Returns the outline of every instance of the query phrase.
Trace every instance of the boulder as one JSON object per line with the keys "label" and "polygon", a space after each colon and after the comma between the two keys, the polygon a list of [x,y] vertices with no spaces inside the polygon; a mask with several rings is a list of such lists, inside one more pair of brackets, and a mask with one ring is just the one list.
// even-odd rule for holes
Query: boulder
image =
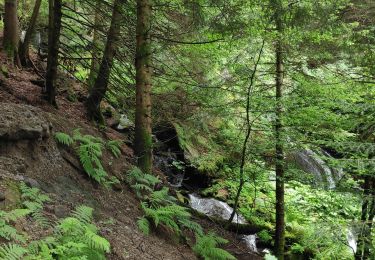
{"label": "boulder", "polygon": [[0,103],[0,140],[13,141],[28,139],[28,140],[45,138],[50,136],[51,130],[51,125],[44,116],[44,112],[38,108],[27,105],[22,104],[4,103]]}

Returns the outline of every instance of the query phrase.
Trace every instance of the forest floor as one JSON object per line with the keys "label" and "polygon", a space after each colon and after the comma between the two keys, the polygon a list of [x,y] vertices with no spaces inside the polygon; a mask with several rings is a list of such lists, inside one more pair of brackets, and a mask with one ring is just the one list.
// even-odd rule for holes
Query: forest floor
{"label": "forest floor", "polygon": [[[0,207],[10,207],[18,202],[17,194],[13,189],[13,183],[27,178],[53,199],[47,204],[44,212],[53,220],[67,216],[77,205],[85,205],[93,207],[95,211],[95,221],[99,228],[101,234],[109,240],[113,251],[107,258],[112,259],[197,259],[189,245],[177,242],[168,233],[161,230],[146,236],[137,228],[136,221],[142,214],[139,206],[139,202],[127,185],[123,183],[114,190],[108,189],[98,185],[88,178],[81,168],[80,163],[72,151],[57,144],[53,137],[34,140],[22,140],[1,142],[0,153],[0,192],[5,194],[5,201],[0,203]],[[21,110],[27,114],[29,110],[35,113],[52,125],[53,132],[63,132],[70,133],[77,128],[81,128],[82,133],[101,137],[105,139],[125,139],[122,134],[109,127],[101,131],[91,122],[87,119],[83,103],[79,101],[72,102],[67,99],[67,91],[68,87],[80,95],[85,95],[80,85],[65,75],[59,75],[66,79],[61,82],[57,102],[59,109],[55,109],[42,99],[42,91],[41,87],[32,83],[41,79],[34,69],[19,69],[8,64],[4,56],[0,53],[0,66],[3,74],[0,78],[0,107],[6,105],[8,109]],[[248,252],[244,244],[237,239],[235,234],[227,231],[209,220],[194,217],[206,230],[213,231],[231,242],[224,247],[239,259],[263,259],[254,253]],[[104,153],[103,160],[106,169],[109,174],[123,180],[126,172],[134,165],[133,152],[130,146],[123,144],[120,158],[115,158],[108,153]],[[17,224],[19,229],[27,232],[37,239],[52,231],[39,230],[30,219],[26,219]],[[35,59],[35,64],[43,74],[41,62]],[[22,124],[22,117],[18,123]]]}

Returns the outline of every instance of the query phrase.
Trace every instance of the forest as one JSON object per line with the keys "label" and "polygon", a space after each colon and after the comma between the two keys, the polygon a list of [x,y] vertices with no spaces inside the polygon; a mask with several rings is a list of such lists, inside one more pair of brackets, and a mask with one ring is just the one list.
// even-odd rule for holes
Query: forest
{"label": "forest", "polygon": [[90,259],[199,259],[210,260],[251,259],[338,259],[375,260],[375,104],[375,0],[3,0],[0,7],[0,259],[9,260]]}

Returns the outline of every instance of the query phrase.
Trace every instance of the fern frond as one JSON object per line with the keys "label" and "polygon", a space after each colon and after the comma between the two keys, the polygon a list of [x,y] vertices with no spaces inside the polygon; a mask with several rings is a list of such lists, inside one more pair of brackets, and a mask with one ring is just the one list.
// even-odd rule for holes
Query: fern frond
{"label": "fern frond", "polygon": [[150,232],[150,222],[144,217],[143,217],[137,220],[137,222],[138,228],[146,235],[148,235]]}
{"label": "fern frond", "polygon": [[201,226],[201,225],[196,222],[192,221],[193,220],[182,218],[184,219],[179,219],[178,221],[181,226],[188,229],[192,231],[197,235],[202,236],[203,234],[203,230]]}
{"label": "fern frond", "polygon": [[112,141],[108,141],[106,145],[107,147],[116,158],[118,158],[121,154],[121,141],[119,140],[110,140]]}
{"label": "fern frond", "polygon": [[5,239],[9,241],[13,240],[16,241],[21,242],[25,242],[25,237],[22,235],[18,234],[17,230],[13,227],[0,220],[0,237]]}
{"label": "fern frond", "polygon": [[196,254],[200,256],[206,260],[235,260],[236,258],[228,252],[227,251],[217,247],[218,245],[227,243],[228,241],[226,239],[219,237],[212,233],[209,233],[211,234],[201,236],[197,236],[196,244],[193,248],[193,250]]}
{"label": "fern frond", "polygon": [[107,253],[111,252],[110,251],[110,243],[104,238],[98,235],[91,230],[87,228],[84,237],[85,237],[87,242],[90,247],[90,248],[103,251]]}
{"label": "fern frond", "polygon": [[6,245],[0,246],[0,259],[5,260],[20,260],[27,252],[28,251],[24,248],[16,244],[8,244]]}
{"label": "fern frond", "polygon": [[72,216],[77,219],[81,222],[85,224],[89,224],[92,222],[93,210],[92,208],[86,206],[80,205],[82,206],[78,206],[72,213]]}
{"label": "fern frond", "polygon": [[57,132],[57,134],[56,132],[54,136],[56,140],[56,141],[64,145],[69,146],[73,144],[74,142],[73,138],[69,135],[65,133],[61,132]]}

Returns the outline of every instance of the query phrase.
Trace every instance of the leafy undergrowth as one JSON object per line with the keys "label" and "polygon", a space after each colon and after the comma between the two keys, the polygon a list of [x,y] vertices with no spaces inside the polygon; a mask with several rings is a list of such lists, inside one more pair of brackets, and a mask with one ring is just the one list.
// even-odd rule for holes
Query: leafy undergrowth
{"label": "leafy undergrowth", "polygon": [[[43,214],[42,210],[45,202],[49,201],[49,197],[36,188],[30,188],[21,182],[21,187],[24,208],[15,209],[10,211],[0,211],[0,237],[6,241],[0,248],[0,258],[5,260],[32,259],[41,259],[45,260],[52,259],[105,259],[105,254],[110,252],[110,243],[104,238],[98,235],[98,230],[93,221],[93,209],[85,206],[79,206],[72,212],[70,217],[64,218],[59,220],[55,223],[50,222]],[[15,228],[17,221],[28,216],[32,218],[38,225],[47,230],[52,230],[49,235],[37,240],[30,239],[30,234],[23,232],[22,234]]]}
{"label": "leafy undergrowth", "polygon": [[190,238],[186,235],[186,231],[194,232],[196,243],[192,250],[199,256],[207,260],[226,260],[237,259],[225,250],[218,247],[218,245],[230,242],[214,234],[205,235],[201,226],[191,219],[191,214],[188,208],[177,204],[177,199],[169,194],[169,189],[163,186],[160,190],[155,189],[161,181],[156,177],[152,175],[143,173],[139,168],[133,168],[128,174],[127,181],[134,190],[141,201],[141,207],[144,213],[143,217],[140,218],[137,223],[141,231],[148,235],[152,228],[156,228],[161,224],[184,240],[188,240]]}
{"label": "leafy undergrowth", "polygon": [[55,135],[55,139],[60,143],[66,146],[74,146],[74,149],[79,158],[82,165],[86,173],[92,178],[99,183],[109,188],[112,184],[119,183],[118,179],[113,176],[109,177],[102,164],[101,158],[103,153],[102,151],[105,146],[117,159],[121,154],[120,145],[120,141],[112,140],[105,142],[99,137],[95,137],[91,135],[83,135],[80,133],[80,129],[74,129],[72,137],[68,134],[61,132],[57,132]]}

